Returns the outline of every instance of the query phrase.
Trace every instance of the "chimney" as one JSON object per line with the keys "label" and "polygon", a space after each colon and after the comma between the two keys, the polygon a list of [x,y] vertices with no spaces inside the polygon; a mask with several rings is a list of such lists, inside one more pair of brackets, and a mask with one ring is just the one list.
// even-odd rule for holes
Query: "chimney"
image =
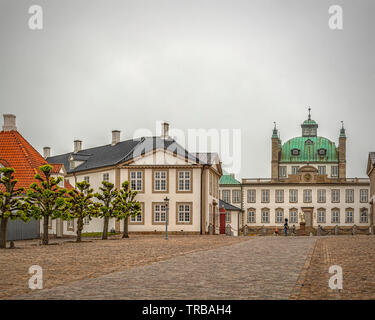
{"label": "chimney", "polygon": [[162,134],[161,138],[166,139],[169,137],[169,123],[165,122],[163,122],[162,125]]}
{"label": "chimney", "polygon": [[113,146],[120,142],[120,131],[118,130],[113,130],[112,133],[112,146]]}
{"label": "chimney", "polygon": [[82,141],[80,140],[74,140],[74,153],[76,153],[82,150]]}
{"label": "chimney", "polygon": [[15,131],[17,130],[16,123],[16,116],[12,114],[3,114],[4,122],[3,127],[3,131],[10,131],[14,130]]}
{"label": "chimney", "polygon": [[49,157],[50,157],[50,153],[51,149],[50,147],[44,147],[43,150],[43,156],[45,159]]}

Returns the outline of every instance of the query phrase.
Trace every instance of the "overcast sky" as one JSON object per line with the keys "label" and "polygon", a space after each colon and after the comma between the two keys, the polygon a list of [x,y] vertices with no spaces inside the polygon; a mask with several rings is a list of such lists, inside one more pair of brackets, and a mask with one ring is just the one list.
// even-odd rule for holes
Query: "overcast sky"
{"label": "overcast sky", "polygon": [[[277,122],[283,142],[301,134],[300,124],[307,118],[307,105],[312,107],[312,118],[319,123],[318,134],[338,143],[340,120],[344,121],[348,136],[347,155],[347,172],[350,177],[365,177],[368,152],[375,151],[374,127],[375,121],[374,95],[375,91],[375,0],[246,0],[242,1],[216,0],[35,0],[31,1],[0,0],[0,112],[17,114],[17,128],[28,141],[42,153],[43,146],[51,146],[53,155],[73,151],[73,139],[82,139],[84,148],[106,144],[111,141],[111,130],[120,129],[122,140],[132,137],[134,131],[140,128],[155,130],[155,120],[168,120],[171,126],[185,131],[198,128],[241,129],[241,171],[239,177],[270,177],[272,122]],[[328,26],[328,7],[336,4],[343,8],[344,30],[331,30]],[[43,30],[29,30],[29,7],[34,4],[42,5],[44,22]]]}

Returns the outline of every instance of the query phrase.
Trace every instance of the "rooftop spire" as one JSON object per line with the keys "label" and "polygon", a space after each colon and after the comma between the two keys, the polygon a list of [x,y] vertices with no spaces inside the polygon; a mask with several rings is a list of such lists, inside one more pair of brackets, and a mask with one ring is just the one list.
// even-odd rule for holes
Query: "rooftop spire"
{"label": "rooftop spire", "polygon": [[341,121],[342,126],[340,130],[340,137],[346,137],[346,135],[344,125],[344,123],[345,122]]}
{"label": "rooftop spire", "polygon": [[308,110],[309,111],[308,120],[311,120],[311,107],[309,107]]}
{"label": "rooftop spire", "polygon": [[278,131],[276,126],[276,122],[274,122],[274,127],[273,131],[272,138],[278,138]]}

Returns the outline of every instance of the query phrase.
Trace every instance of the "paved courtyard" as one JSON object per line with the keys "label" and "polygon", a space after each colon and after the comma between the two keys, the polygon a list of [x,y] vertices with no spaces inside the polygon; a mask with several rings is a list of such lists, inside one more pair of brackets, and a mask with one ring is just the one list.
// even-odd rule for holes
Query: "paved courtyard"
{"label": "paved courtyard", "polygon": [[[186,250],[177,255],[158,261],[154,261],[92,278],[72,282],[42,290],[11,297],[18,299],[226,299],[371,299],[375,299],[375,236],[285,237],[238,237],[245,240],[226,243],[227,239],[236,239],[231,237],[210,237],[220,239],[222,243],[190,252]],[[343,290],[328,289],[328,280],[331,275],[327,271],[331,265],[340,265],[343,270]]]}

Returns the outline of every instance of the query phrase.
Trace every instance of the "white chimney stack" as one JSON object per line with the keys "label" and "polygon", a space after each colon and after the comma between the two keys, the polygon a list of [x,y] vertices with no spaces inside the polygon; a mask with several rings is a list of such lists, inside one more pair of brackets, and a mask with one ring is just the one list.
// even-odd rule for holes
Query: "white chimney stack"
{"label": "white chimney stack", "polygon": [[50,153],[51,149],[50,147],[44,147],[43,150],[43,155],[45,159],[49,157],[50,157]]}
{"label": "white chimney stack", "polygon": [[82,150],[82,141],[80,140],[74,140],[74,153],[76,153]]}
{"label": "white chimney stack", "polygon": [[3,131],[10,131],[14,130],[15,131],[17,130],[16,123],[16,116],[12,114],[3,114],[4,122],[3,127]]}
{"label": "white chimney stack", "polygon": [[165,122],[163,122],[162,125],[162,136],[160,136],[164,139],[167,139],[169,136],[169,123]]}
{"label": "white chimney stack", "polygon": [[112,133],[112,146],[113,146],[120,142],[120,131],[118,130],[113,130]]}

